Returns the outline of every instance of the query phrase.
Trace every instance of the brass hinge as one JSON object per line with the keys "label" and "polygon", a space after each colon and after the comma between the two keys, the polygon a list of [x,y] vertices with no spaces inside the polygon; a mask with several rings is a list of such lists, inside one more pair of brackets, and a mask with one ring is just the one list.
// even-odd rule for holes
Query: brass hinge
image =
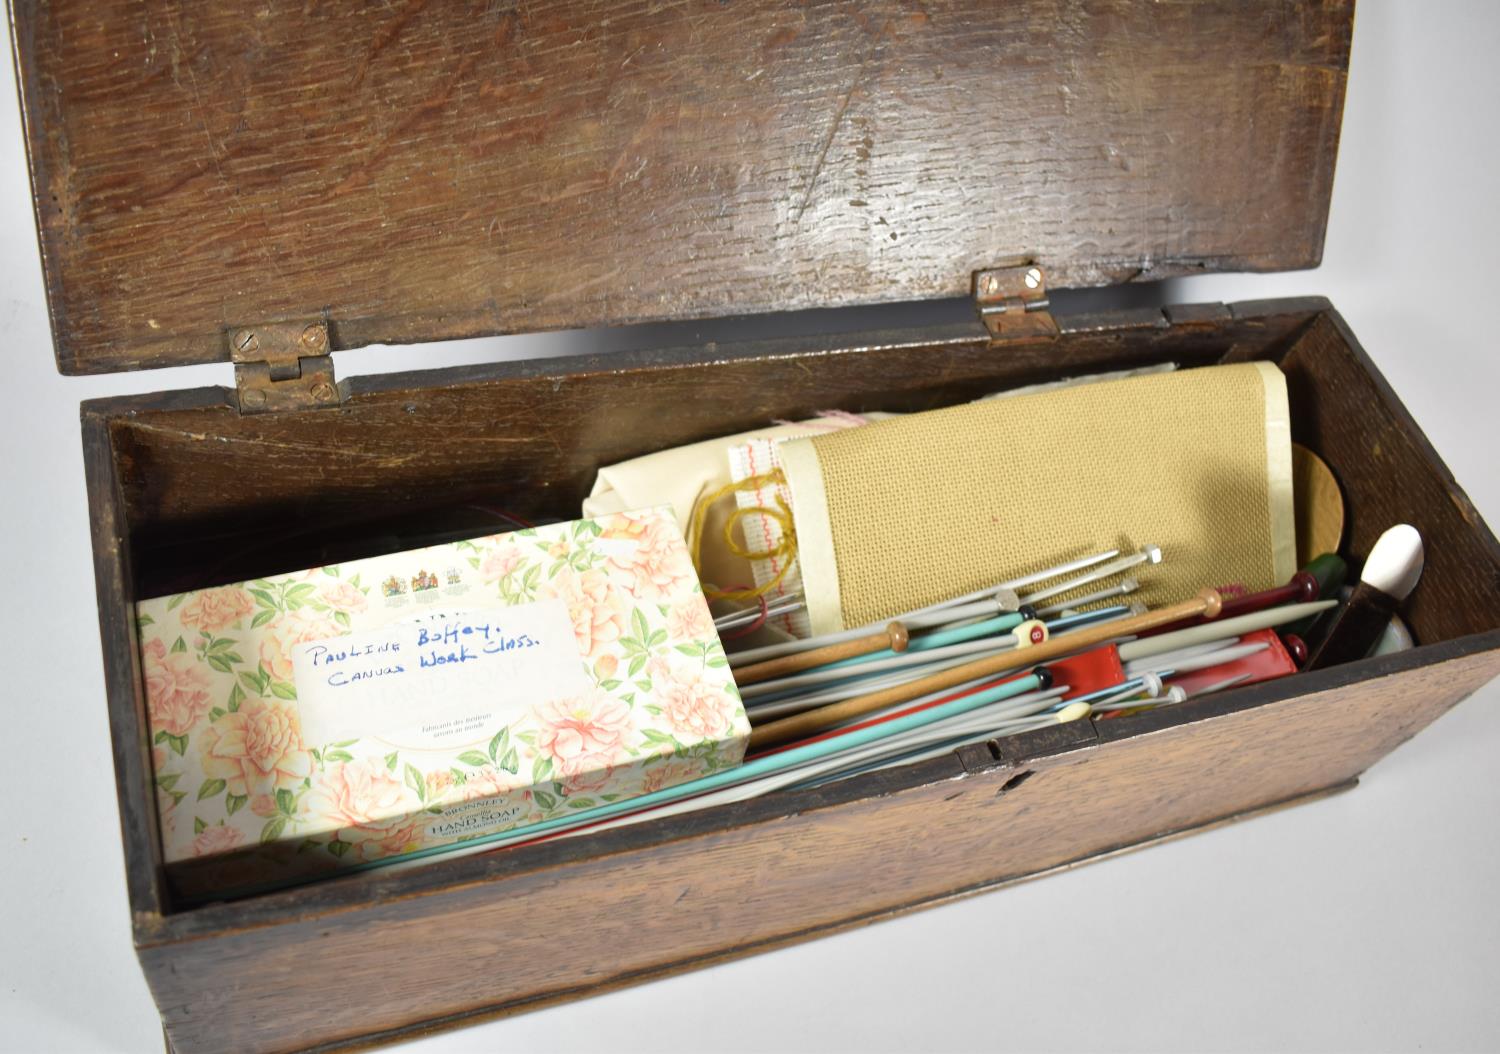
{"label": "brass hinge", "polygon": [[1042,268],[1030,262],[1015,266],[996,268],[975,272],[973,276],[973,298],[980,317],[993,340],[1008,340],[1020,338],[1037,339],[1055,338],[1060,331],[1049,310],[1050,304]]}
{"label": "brass hinge", "polygon": [[230,356],[235,365],[235,378],[241,414],[336,407],[342,400],[342,394],[335,380],[327,322],[317,321],[281,322],[235,328],[228,333]]}

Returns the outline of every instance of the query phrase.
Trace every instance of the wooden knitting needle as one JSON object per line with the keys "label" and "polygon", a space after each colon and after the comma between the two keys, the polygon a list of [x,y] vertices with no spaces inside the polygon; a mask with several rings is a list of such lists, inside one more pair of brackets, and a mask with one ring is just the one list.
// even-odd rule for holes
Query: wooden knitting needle
{"label": "wooden knitting needle", "polygon": [[1185,618],[1201,616],[1213,619],[1222,608],[1222,599],[1215,590],[1204,590],[1192,599],[1124,619],[1082,629],[1030,646],[1009,650],[877,692],[796,714],[752,728],[748,750],[755,752],[809,736],[854,718],[977,678],[1004,673],[1045,662],[1064,655]]}
{"label": "wooden knitting needle", "polygon": [[825,664],[862,656],[887,649],[899,653],[907,649],[910,638],[906,627],[900,622],[891,622],[881,631],[862,637],[809,650],[786,655],[734,670],[734,680],[741,687],[803,671]]}

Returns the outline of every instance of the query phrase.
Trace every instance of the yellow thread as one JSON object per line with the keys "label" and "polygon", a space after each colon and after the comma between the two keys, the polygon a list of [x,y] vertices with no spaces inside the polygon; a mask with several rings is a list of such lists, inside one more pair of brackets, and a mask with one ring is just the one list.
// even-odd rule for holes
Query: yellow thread
{"label": "yellow thread", "polygon": [[[720,590],[705,582],[702,589],[707,598],[742,601],[763,597],[776,588],[788,574],[796,557],[796,539],[792,513],[778,492],[773,492],[778,507],[755,506],[738,508],[727,518],[723,531],[725,543],[731,553],[751,561],[781,557],[783,561],[780,570],[764,585],[742,590]],[[724,497],[740,491],[756,491],[768,485],[786,484],[785,476],[780,468],[770,472],[749,477],[727,485],[706,496],[700,496],[695,505],[688,539],[695,568],[702,574],[702,543],[706,518],[711,507]],[[742,518],[752,514],[760,514],[776,522],[782,531],[778,545],[769,550],[754,550],[741,546],[733,536],[733,530]]]}

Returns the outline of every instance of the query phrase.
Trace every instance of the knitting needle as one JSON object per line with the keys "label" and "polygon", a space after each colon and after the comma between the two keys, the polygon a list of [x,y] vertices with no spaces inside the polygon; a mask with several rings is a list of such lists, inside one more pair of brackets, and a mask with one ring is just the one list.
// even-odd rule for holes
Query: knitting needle
{"label": "knitting needle", "polygon": [[791,594],[779,598],[773,603],[767,604],[763,612],[760,606],[734,611],[714,619],[715,630],[724,631],[735,629],[752,623],[760,619],[768,619],[791,613],[800,609],[805,605],[799,594]]}
{"label": "knitting needle", "polygon": [[[798,653],[867,636],[878,627],[878,623],[872,625],[738,651],[727,656],[731,668],[738,668],[781,656]],[[904,614],[897,619],[911,631],[948,623],[962,617],[988,617],[1015,611],[1021,606],[1014,592],[1002,589],[994,596],[965,606],[962,615],[940,610]]]}
{"label": "knitting needle", "polygon": [[[1015,632],[994,636],[981,640],[967,641],[963,637],[980,627],[971,626],[947,635],[939,633],[913,639],[905,654],[885,656],[878,653],[824,665],[800,674],[740,687],[740,693],[749,708],[751,700],[778,701],[788,697],[783,693],[826,685],[831,688],[848,687],[850,682],[870,674],[924,667],[938,660],[1015,647],[1019,641]],[[1099,623],[1126,616],[1130,610],[1121,605],[1060,618],[1044,625],[1044,637],[1067,632],[1080,625]],[[927,648],[926,641],[940,642],[958,638],[959,642],[945,647]],[[1013,620],[1017,616],[1009,615],[995,621],[997,625]],[[1025,628],[1025,623],[1012,623],[1018,633]]]}
{"label": "knitting needle", "polygon": [[1023,603],[1033,604],[1065,593],[1145,563],[1156,564],[1161,562],[1162,557],[1160,548],[1150,544],[1137,552],[1111,561],[1095,568],[1082,575],[1022,596]]}
{"label": "knitting needle", "polygon": [[939,660],[1014,647],[1017,639],[1013,633],[988,638],[963,642],[925,652],[907,652],[853,666],[838,664],[827,664],[800,674],[781,677],[773,681],[739,683],[741,699],[750,700],[793,689],[827,684],[863,675],[890,671]]}
{"label": "knitting needle", "polygon": [[1222,649],[1234,645],[1238,638],[1234,637],[1225,637],[1128,661],[1122,664],[1126,676],[1134,675],[1156,666],[1190,658]]}
{"label": "knitting needle", "polygon": [[1164,694],[1153,698],[1128,703],[1104,713],[1099,713],[1099,707],[1095,708],[1096,714],[1102,718],[1109,718],[1142,710],[1183,702],[1236,686],[1250,679],[1252,675],[1248,673],[1242,673],[1189,693],[1180,685],[1171,685]]}
{"label": "knitting needle", "polygon": [[1036,614],[1041,617],[1060,613],[1102,600],[1129,594],[1139,588],[1138,580],[1134,578],[1124,578],[1116,585],[1070,600],[1059,602],[1036,609]]}
{"label": "knitting needle", "polygon": [[813,781],[794,785],[793,789],[803,789],[819,786],[871,772],[914,763],[945,755],[963,746],[992,740],[999,737],[1070,722],[1088,716],[1088,704],[1069,705],[1056,712],[1044,714],[1008,723],[957,742],[948,742],[916,752],[865,764],[852,770],[840,770]]}
{"label": "knitting needle", "polygon": [[[943,615],[945,611],[971,603],[999,603],[1003,610],[1015,611],[1020,606],[1013,590],[1021,587],[1086,568],[1118,556],[1119,549],[1112,550],[1069,561],[1041,571],[908,612],[898,617],[910,630],[952,621],[963,616]],[[858,638],[870,633],[877,623],[802,640],[790,641],[737,652],[728,657],[732,669],[764,660]]]}
{"label": "knitting needle", "polygon": [[1119,550],[1115,549],[1066,562],[1040,571],[977,590],[967,594],[920,608],[908,614],[921,615],[981,599],[994,594],[998,589],[1018,590],[1023,587],[1086,568],[1118,556]]}
{"label": "knitting needle", "polygon": [[[848,681],[831,685],[820,691],[794,693],[785,697],[767,698],[763,696],[745,700],[745,707],[753,723],[765,721],[907,682],[926,675],[955,667],[970,661],[970,655],[961,655],[954,658],[914,666],[876,677],[851,677]],[[1124,606],[1116,606],[1052,620],[1047,625],[1049,636],[1066,633],[1082,626],[1126,617],[1135,612]],[[988,679],[980,678],[975,683]]]}
{"label": "knitting needle", "polygon": [[[791,695],[785,698],[744,700],[745,708],[753,723],[767,720],[860,695],[877,689],[907,682],[928,674],[956,667],[972,660],[970,654],[905,669],[883,676],[856,679],[848,683],[833,685],[821,691]],[[979,678],[976,683],[987,679]]]}
{"label": "knitting needle", "polygon": [[1160,658],[1136,661],[1145,663],[1144,668],[1139,667],[1134,663],[1130,664],[1130,672],[1156,672],[1167,678],[1237,661],[1269,649],[1269,643],[1237,644],[1189,657],[1162,662]]}
{"label": "knitting needle", "polygon": [[[491,836],[473,839],[473,843],[498,848],[583,826],[591,826],[620,815],[673,802],[748,781],[838,752],[858,747],[1000,700],[1053,687],[1050,672],[1044,668],[967,695],[938,694],[947,701],[879,725],[843,731],[823,740],[746,761],[738,767],[723,769],[704,777],[631,798],[622,799]],[[407,854],[406,859],[416,859],[448,847],[436,847]]]}
{"label": "knitting needle", "polygon": [[[829,757],[794,766],[754,780],[651,809],[633,813],[590,827],[595,830],[677,815],[719,805],[751,799],[786,787],[811,785],[831,773],[885,756],[893,749],[905,749],[909,744],[900,744],[881,739],[865,747],[841,750]],[[1035,696],[1055,697],[1055,690],[1029,694]],[[938,736],[934,734],[922,737],[923,744]],[[1047,723],[1056,723],[1057,717],[1049,714]]]}
{"label": "knitting needle", "polygon": [[1120,645],[1118,654],[1123,662],[1176,650],[1190,645],[1226,637],[1238,637],[1247,633],[1293,621],[1334,606],[1335,601],[1316,601],[1300,604],[1292,604],[1222,620],[1216,620],[1167,633],[1145,638]]}
{"label": "knitting needle", "polygon": [[1132,633],[1138,633],[1158,625],[1201,614],[1216,615],[1221,605],[1219,594],[1212,590],[1205,590],[1192,599],[1117,621],[1088,627],[1035,645],[1000,652],[950,670],[931,675],[916,681],[787,717],[753,728],[750,739],[750,750],[755,751],[813,734],[822,729],[909,699],[917,695],[947,687],[981,675],[1007,672],[1035,662],[1043,662]]}
{"label": "knitting needle", "polygon": [[881,631],[859,638],[772,659],[736,670],[733,677],[741,688],[813,667],[886,649],[899,653],[905,651],[910,639],[906,627],[900,622],[891,622]]}
{"label": "knitting needle", "polygon": [[[1319,586],[1317,578],[1305,571],[1299,571],[1284,585],[1260,592],[1237,596],[1226,596],[1220,619],[1224,620],[1245,614],[1291,603],[1304,603],[1319,600]],[[1190,619],[1180,624],[1159,629],[1155,633],[1170,632],[1193,624]]]}

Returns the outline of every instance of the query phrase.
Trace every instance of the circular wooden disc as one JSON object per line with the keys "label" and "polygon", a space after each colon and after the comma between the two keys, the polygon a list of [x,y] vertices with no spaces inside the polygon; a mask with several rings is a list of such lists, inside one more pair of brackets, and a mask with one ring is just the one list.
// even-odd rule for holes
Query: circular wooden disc
{"label": "circular wooden disc", "polygon": [[1328,465],[1308,448],[1293,443],[1292,456],[1297,557],[1298,566],[1304,566],[1320,554],[1338,552],[1344,527],[1344,506],[1337,480]]}

